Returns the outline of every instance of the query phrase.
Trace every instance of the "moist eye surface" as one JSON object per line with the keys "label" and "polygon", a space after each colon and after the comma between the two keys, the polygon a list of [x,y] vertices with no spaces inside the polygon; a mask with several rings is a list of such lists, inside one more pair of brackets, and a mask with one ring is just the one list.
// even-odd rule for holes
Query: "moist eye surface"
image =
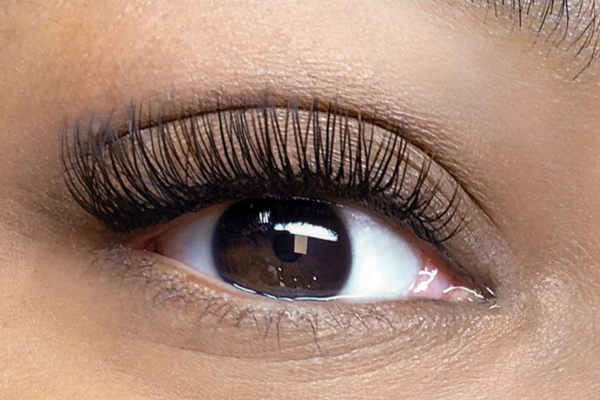
{"label": "moist eye surface", "polygon": [[343,222],[331,206],[326,203],[299,199],[284,200],[270,199],[249,199],[237,203],[229,207],[217,221],[213,237],[212,254],[216,270],[223,280],[258,293],[281,298],[314,297],[331,297],[339,294],[346,284],[352,265],[352,252],[350,238]]}

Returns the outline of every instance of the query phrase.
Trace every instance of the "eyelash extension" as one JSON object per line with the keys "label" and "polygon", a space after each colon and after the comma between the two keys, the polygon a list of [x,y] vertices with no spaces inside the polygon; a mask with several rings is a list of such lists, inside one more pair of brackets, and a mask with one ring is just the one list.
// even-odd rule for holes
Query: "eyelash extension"
{"label": "eyelash extension", "polygon": [[[283,109],[263,100],[257,107],[244,104],[207,110],[200,105],[189,109],[186,117],[173,119],[147,114],[131,105],[127,115],[127,129],[120,131],[107,122],[98,130],[92,121],[86,126],[77,123],[72,133],[65,125],[62,135],[62,155],[67,186],[77,203],[111,230],[124,233],[166,222],[217,203],[251,197],[316,197],[346,199],[360,202],[407,225],[421,238],[435,244],[448,240],[460,231],[465,220],[457,216],[461,197],[461,186],[428,155],[404,139],[400,126],[385,129],[366,123],[360,115],[351,119],[347,110],[330,103],[324,108],[316,98],[307,111],[290,102]],[[145,120],[155,122],[144,128]]]}

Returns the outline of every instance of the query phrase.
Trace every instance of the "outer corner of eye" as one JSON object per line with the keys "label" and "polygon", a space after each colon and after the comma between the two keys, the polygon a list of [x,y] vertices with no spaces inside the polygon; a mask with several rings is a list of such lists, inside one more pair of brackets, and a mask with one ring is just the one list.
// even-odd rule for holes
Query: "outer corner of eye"
{"label": "outer corner of eye", "polygon": [[356,207],[302,198],[278,199],[255,197],[224,206],[211,207],[195,214],[190,214],[174,222],[152,239],[153,251],[182,263],[204,278],[227,283],[242,291],[275,299],[314,301],[336,300],[343,301],[370,301],[424,299],[447,301],[478,301],[484,299],[479,290],[457,279],[450,265],[434,246],[430,245],[402,226]]}

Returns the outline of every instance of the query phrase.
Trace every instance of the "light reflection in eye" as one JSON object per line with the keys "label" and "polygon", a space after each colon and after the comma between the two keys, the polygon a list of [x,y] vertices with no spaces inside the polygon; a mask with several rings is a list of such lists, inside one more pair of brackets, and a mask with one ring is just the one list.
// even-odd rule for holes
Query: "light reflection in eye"
{"label": "light reflection in eye", "polygon": [[320,226],[316,226],[308,223],[302,223],[295,222],[291,223],[278,223],[274,225],[274,230],[279,231],[286,231],[293,235],[297,235],[307,237],[323,240],[336,242],[338,240],[338,236],[336,233],[329,229],[324,228]]}
{"label": "light reflection in eye", "polygon": [[161,254],[182,262],[206,278],[224,281],[245,292],[283,300],[330,300],[365,301],[419,298],[453,301],[478,301],[483,299],[479,292],[454,279],[451,269],[434,247],[423,242],[407,229],[357,208],[302,199],[286,200],[250,199],[228,207],[214,207],[176,222],[157,239],[157,248]]}
{"label": "light reflection in eye", "polygon": [[410,285],[409,290],[410,292],[417,293],[426,292],[429,286],[435,279],[438,273],[438,269],[434,269],[430,270],[427,266],[425,269],[418,272],[419,277],[425,277],[425,280],[416,280]]}

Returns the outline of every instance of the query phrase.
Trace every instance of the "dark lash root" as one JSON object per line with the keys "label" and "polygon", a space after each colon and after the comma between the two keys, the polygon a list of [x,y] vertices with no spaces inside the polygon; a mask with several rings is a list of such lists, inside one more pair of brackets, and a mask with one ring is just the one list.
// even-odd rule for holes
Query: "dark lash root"
{"label": "dark lash root", "polygon": [[[441,243],[459,232],[465,222],[457,214],[464,194],[459,184],[427,155],[405,140],[399,127],[388,130],[366,123],[361,117],[351,118],[346,110],[331,103],[323,110],[316,99],[308,110],[303,110],[291,103],[281,109],[265,101],[258,105],[232,104],[205,113],[201,106],[189,108],[185,117],[175,119],[152,115],[132,106],[127,115],[127,129],[117,130],[109,121],[97,130],[92,120],[86,127],[77,122],[72,132],[65,126],[62,136],[62,154],[67,185],[76,202],[110,229],[124,233],[170,221],[180,216],[214,204],[250,197],[308,197],[352,200],[364,204],[411,227],[418,236],[433,243]],[[144,121],[154,121],[151,126],[143,128]]]}

